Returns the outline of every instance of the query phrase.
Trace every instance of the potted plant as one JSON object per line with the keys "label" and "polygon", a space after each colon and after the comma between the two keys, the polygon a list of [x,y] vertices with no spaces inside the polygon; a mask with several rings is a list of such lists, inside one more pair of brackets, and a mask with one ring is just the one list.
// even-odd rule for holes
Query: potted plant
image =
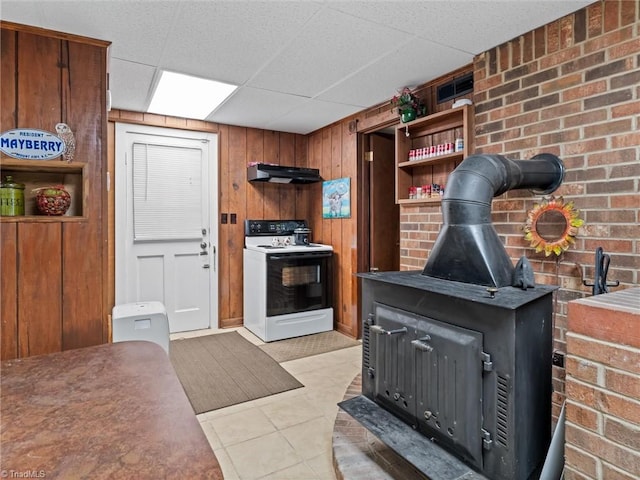
{"label": "potted plant", "polygon": [[401,92],[400,92],[391,99],[392,110],[397,108],[398,113],[403,123],[411,121],[426,114],[426,107],[418,97],[414,95],[408,87],[404,87]]}

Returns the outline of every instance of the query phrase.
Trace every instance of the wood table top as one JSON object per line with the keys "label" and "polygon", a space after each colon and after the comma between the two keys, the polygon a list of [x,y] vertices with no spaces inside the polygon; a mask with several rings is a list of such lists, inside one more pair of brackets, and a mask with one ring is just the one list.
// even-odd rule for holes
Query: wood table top
{"label": "wood table top", "polygon": [[180,478],[223,479],[222,471],[165,352],[160,346],[149,342],[122,342],[66,351],[52,354],[5,361],[0,364],[1,386],[0,399],[1,447],[0,474],[9,478],[31,474],[29,478],[100,479],[128,478],[145,479]]}

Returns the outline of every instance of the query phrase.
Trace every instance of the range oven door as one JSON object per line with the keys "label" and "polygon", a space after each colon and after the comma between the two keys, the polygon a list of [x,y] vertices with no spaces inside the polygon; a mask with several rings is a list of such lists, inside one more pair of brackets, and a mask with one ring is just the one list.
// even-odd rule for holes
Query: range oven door
{"label": "range oven door", "polygon": [[332,307],[332,252],[309,252],[307,253],[289,253],[267,254],[267,317],[327,308]]}

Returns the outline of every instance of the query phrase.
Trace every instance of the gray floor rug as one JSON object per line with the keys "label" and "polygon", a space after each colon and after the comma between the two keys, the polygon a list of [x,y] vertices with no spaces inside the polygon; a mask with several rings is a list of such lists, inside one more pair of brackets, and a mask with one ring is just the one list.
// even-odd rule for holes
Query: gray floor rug
{"label": "gray floor rug", "polygon": [[175,370],[196,414],[202,413],[297,388],[304,386],[279,365],[274,359],[236,332],[231,332],[191,338],[172,340],[170,346],[170,359]]}
{"label": "gray floor rug", "polygon": [[260,346],[260,348],[278,362],[283,362],[355,346],[362,345],[360,342],[336,331],[329,331],[316,334],[271,342]]}

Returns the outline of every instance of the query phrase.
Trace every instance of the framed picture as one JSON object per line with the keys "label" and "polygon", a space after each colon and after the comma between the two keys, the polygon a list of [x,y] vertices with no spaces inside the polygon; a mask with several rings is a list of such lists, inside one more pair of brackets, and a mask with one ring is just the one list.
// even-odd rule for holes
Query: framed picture
{"label": "framed picture", "polygon": [[347,177],[323,182],[323,218],[331,219],[336,218],[350,218],[351,214],[350,205],[350,178]]}

